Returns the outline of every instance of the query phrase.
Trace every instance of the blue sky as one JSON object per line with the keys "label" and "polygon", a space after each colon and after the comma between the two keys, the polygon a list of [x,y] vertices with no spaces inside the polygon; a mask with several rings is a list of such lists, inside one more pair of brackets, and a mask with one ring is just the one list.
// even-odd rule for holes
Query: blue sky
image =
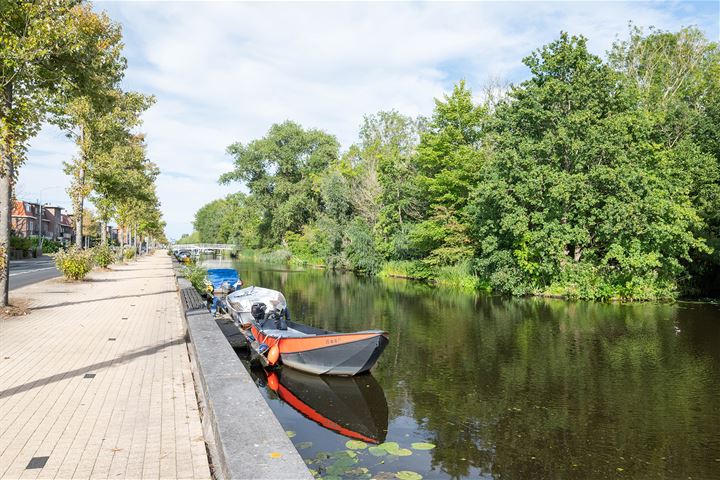
{"label": "blue sky", "polygon": [[[561,30],[587,36],[591,51],[603,56],[614,40],[626,36],[628,21],[640,26],[676,30],[682,26],[697,25],[714,41],[720,36],[720,2],[516,2],[354,3],[348,2],[288,3],[95,1],[95,9],[105,11],[123,27],[128,68],[123,87],[156,95],[157,103],[145,115],[142,130],[146,132],[150,158],[161,167],[158,190],[170,238],[190,231],[194,212],[205,203],[243,188],[241,184],[219,187],[216,178],[233,167],[224,149],[233,141],[247,142],[264,135],[271,124],[289,119],[331,132],[346,149],[356,138],[363,115],[393,108],[411,116],[431,114],[434,100],[464,78],[478,95],[489,81],[520,82],[528,75],[521,58],[556,38]],[[32,143],[27,163],[21,168],[16,197],[71,206],[65,190],[70,180],[62,174],[62,162],[73,157],[76,148],[56,128],[47,126]]]}

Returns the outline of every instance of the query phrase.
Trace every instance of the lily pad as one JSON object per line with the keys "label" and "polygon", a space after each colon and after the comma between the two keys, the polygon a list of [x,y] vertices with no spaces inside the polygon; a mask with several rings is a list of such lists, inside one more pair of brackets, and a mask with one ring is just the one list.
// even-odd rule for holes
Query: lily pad
{"label": "lily pad", "polygon": [[354,465],[358,462],[357,458],[348,457],[344,457],[338,459],[330,468],[342,469],[342,473],[350,467]]}
{"label": "lily pad", "polygon": [[396,442],[384,442],[377,447],[382,448],[388,452],[390,452],[398,449],[399,447],[398,443]]}
{"label": "lily pad", "polygon": [[301,442],[296,444],[295,446],[297,450],[301,450],[305,449],[310,448],[313,446],[313,442],[307,441],[303,442]]}
{"label": "lily pad", "polygon": [[360,450],[364,449],[368,447],[367,443],[357,440],[350,440],[345,443],[345,445],[348,449],[355,450]]}
{"label": "lily pad", "polygon": [[385,449],[379,446],[372,446],[368,448],[368,452],[372,455],[377,457],[384,456],[388,453]]}
{"label": "lily pad", "polygon": [[418,473],[413,471],[400,471],[395,474],[396,478],[400,480],[422,480],[423,476]]}
{"label": "lily pad", "polygon": [[373,478],[375,480],[394,480],[397,478],[395,474],[390,472],[381,471],[374,475]]}
{"label": "lily pad", "polygon": [[435,444],[422,442],[411,443],[411,448],[417,450],[430,450],[435,448],[436,446]]}
{"label": "lily pad", "polygon": [[356,468],[348,470],[345,473],[346,476],[363,476],[367,474],[368,474],[369,470],[367,468],[363,467],[356,467]]}
{"label": "lily pad", "polygon": [[286,431],[288,438],[292,438],[296,436],[296,432],[294,431]]}
{"label": "lily pad", "polygon": [[399,449],[395,451],[391,453],[393,453],[393,454],[401,457],[404,456],[408,456],[412,455],[412,451],[408,449],[402,448]]}
{"label": "lily pad", "polygon": [[316,459],[320,461],[325,460],[332,458],[332,454],[328,452],[322,451],[320,452],[318,452],[315,456]]}

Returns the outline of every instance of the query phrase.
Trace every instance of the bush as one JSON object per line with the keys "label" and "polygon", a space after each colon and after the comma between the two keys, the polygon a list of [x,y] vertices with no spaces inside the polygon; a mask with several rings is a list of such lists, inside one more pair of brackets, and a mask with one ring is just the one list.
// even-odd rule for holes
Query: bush
{"label": "bush", "polygon": [[15,236],[11,236],[10,241],[10,245],[12,249],[22,250],[26,251],[32,249],[32,239],[28,238]]}
{"label": "bush", "polygon": [[94,250],[94,259],[96,264],[102,268],[106,268],[113,263],[114,259],[114,255],[112,250],[109,245],[98,245]]}
{"label": "bush", "polygon": [[430,268],[421,261],[415,260],[398,260],[394,261],[389,261],[383,265],[378,275],[382,277],[395,277],[429,281],[433,279],[433,274]]}
{"label": "bush", "polygon": [[292,254],[289,250],[280,249],[264,254],[262,254],[259,259],[260,261],[269,263],[278,264],[286,264],[292,258]]}
{"label": "bush", "polygon": [[123,255],[124,259],[124,260],[128,261],[132,260],[135,256],[136,253],[134,249],[127,249],[129,250],[125,250]]}
{"label": "bush", "polygon": [[481,290],[490,291],[490,284],[481,280],[472,270],[470,262],[466,261],[455,265],[437,267],[435,275],[435,282],[439,285],[469,292],[473,292],[477,290]]}
{"label": "bush", "polygon": [[94,255],[92,250],[82,250],[74,246],[68,249],[54,254],[56,265],[58,269],[62,272],[66,279],[73,280],[81,280],[92,270]]}
{"label": "bush", "polygon": [[184,277],[188,279],[198,292],[204,292],[205,288],[205,280],[207,276],[207,271],[205,268],[195,264],[191,264],[184,267],[180,270],[180,274]]}
{"label": "bush", "polygon": [[62,243],[58,241],[50,240],[44,240],[42,245],[42,249],[43,253],[48,254],[56,253],[60,251],[63,247]]}

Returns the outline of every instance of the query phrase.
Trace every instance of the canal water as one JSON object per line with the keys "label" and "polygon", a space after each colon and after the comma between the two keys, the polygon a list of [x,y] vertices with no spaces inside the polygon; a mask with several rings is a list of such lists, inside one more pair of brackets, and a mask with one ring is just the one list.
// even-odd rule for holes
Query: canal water
{"label": "canal water", "polygon": [[[285,368],[271,375],[247,365],[266,399],[311,469],[324,478],[466,478],[547,479],[664,478],[720,479],[720,306],[709,304],[608,304],[540,299],[517,299],[467,294],[407,281],[366,278],[320,270],[238,262],[234,264],[245,283],[284,291],[294,320],[339,332],[382,328],[390,333],[389,345],[370,374],[349,379],[309,376]],[[213,260],[208,266],[231,266]]]}

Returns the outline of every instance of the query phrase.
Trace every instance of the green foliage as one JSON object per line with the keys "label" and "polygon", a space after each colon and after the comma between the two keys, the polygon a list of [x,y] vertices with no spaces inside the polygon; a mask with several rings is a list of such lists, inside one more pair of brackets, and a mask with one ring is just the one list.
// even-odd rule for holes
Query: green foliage
{"label": "green foliage", "polygon": [[378,273],[382,265],[382,258],[377,251],[374,238],[372,232],[366,222],[361,218],[356,218],[349,226],[347,230],[348,245],[345,249],[350,264],[354,270],[361,271],[367,274],[374,275]]}
{"label": "green foliage", "polygon": [[185,234],[182,235],[180,239],[175,243],[179,244],[194,244],[201,243],[200,238],[200,233],[196,231],[193,231],[193,233],[189,235]]}
{"label": "green foliage", "polygon": [[21,250],[30,250],[32,247],[32,239],[28,237],[11,236],[10,241],[10,247],[14,249]]}
{"label": "green foliage", "polygon": [[43,253],[48,254],[57,253],[63,248],[63,244],[59,241],[51,240],[43,239],[42,249]]}
{"label": "green foliage", "polygon": [[125,261],[129,261],[133,259],[135,257],[136,253],[135,249],[131,248],[129,248],[123,251],[123,258]]}
{"label": "green foliage", "polygon": [[674,33],[652,30],[647,34],[632,26],[628,40],[616,42],[606,61],[588,52],[586,39],[565,34],[523,59],[531,78],[509,89],[505,96],[489,95],[478,105],[464,81],[436,102],[431,119],[413,119],[392,111],[365,116],[358,139],[340,158],[334,136],[289,122],[274,125],[263,139],[228,147],[236,168],[221,177],[221,182],[244,181],[251,192],[211,202],[196,213],[194,240],[230,242],[273,253],[271,260],[346,269],[372,274],[420,279],[464,290],[487,289],[519,295],[553,295],[585,299],[663,299],[705,290],[720,277],[720,146],[720,49],[694,27]]}
{"label": "green foliage", "polygon": [[[698,179],[718,182],[717,164],[710,156],[702,154],[688,139],[667,145],[653,140],[659,122],[638,109],[634,91],[618,88],[622,76],[587,51],[585,38],[565,35],[524,60],[534,76],[511,90],[508,101],[499,105],[493,123],[495,150],[492,160],[484,164],[472,204],[478,270],[498,290],[518,294],[540,293],[550,285],[573,285],[566,293],[581,298],[657,298],[677,294],[677,280],[683,273],[682,261],[690,258],[691,252],[709,252],[705,240],[697,233],[705,228],[696,197]],[[592,278],[599,280],[593,284],[585,283]]]}
{"label": "green foliage", "polygon": [[115,256],[113,251],[109,245],[105,244],[106,245],[99,245],[94,248],[94,260],[97,265],[102,268],[106,268],[114,262]]}
{"label": "green foliage", "polygon": [[318,130],[306,130],[296,123],[288,121],[272,126],[265,137],[245,145],[236,143],[228,147],[228,153],[234,158],[235,170],[220,177],[221,184],[236,181],[245,182],[252,195],[257,201],[261,221],[257,228],[257,234],[271,245],[279,244],[287,231],[300,232],[303,225],[310,223],[316,217],[319,210],[318,180],[321,173],[337,158],[339,145],[334,137]]}
{"label": "green foliage", "polygon": [[180,271],[180,275],[189,280],[193,286],[197,291],[201,293],[205,291],[205,283],[207,276],[207,269],[199,265],[195,264],[188,264],[190,265],[183,266]]}
{"label": "green foliage", "polygon": [[392,277],[413,279],[422,280],[431,280],[433,276],[431,269],[426,263],[418,260],[394,260],[385,263],[379,273],[379,276],[384,277]]}
{"label": "green foliage", "polygon": [[92,270],[94,263],[94,255],[92,250],[85,250],[79,249],[74,246],[72,246],[66,250],[54,254],[56,266],[61,273],[69,280],[81,280]]}

